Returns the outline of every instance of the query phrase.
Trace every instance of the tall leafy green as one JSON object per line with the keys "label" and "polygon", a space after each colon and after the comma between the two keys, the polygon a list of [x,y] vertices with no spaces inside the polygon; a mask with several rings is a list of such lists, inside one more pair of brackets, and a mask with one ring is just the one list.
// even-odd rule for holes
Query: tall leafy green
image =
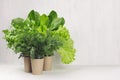
{"label": "tall leafy green", "polygon": [[40,26],[40,14],[36,11],[33,10],[29,12],[31,13],[28,14],[28,18],[32,24],[32,26]]}
{"label": "tall leafy green", "polygon": [[65,22],[64,18],[63,17],[61,18],[58,17],[56,12],[55,11],[51,11],[49,15],[48,14],[49,20],[49,22],[48,27],[52,30],[57,30],[60,25],[62,25],[63,26]]}
{"label": "tall leafy green", "polygon": [[60,27],[58,26],[63,26],[65,22],[64,18],[57,18],[53,20],[50,27],[51,30],[56,30]]}
{"label": "tall leafy green", "polygon": [[49,22],[48,27],[50,27],[53,20],[57,18],[57,13],[53,10],[49,13],[48,18],[49,16]]}

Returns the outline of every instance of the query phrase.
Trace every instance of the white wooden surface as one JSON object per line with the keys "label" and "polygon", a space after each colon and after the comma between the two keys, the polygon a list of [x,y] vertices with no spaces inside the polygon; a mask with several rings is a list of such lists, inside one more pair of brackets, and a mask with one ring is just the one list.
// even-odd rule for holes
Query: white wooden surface
{"label": "white wooden surface", "polygon": [[[34,9],[42,13],[47,13],[51,11],[52,10],[56,10],[59,14],[60,16],[64,16],[66,20],[66,26],[70,31],[72,37],[75,43],[75,47],[77,50],[76,57],[76,61],[71,64],[74,65],[119,65],[120,63],[120,4],[120,0],[0,0],[0,58],[0,62],[11,63],[17,63],[17,64],[21,63],[21,60],[17,60],[17,55],[13,54],[14,53],[10,50],[6,48],[6,44],[4,40],[2,39],[3,35],[3,32],[2,34],[1,30],[8,28],[10,24],[10,22],[12,18],[21,17],[25,18],[30,10],[33,9]],[[57,64],[59,61],[58,59],[58,61]]]}
{"label": "white wooden surface", "polygon": [[54,67],[52,71],[43,72],[43,74],[39,75],[33,75],[30,73],[25,73],[23,69],[23,65],[10,65],[0,64],[0,79],[3,80],[120,80],[120,76],[119,78],[120,72],[120,66],[100,66],[102,67],[96,66],[74,66],[60,67],[59,65],[55,67]]}

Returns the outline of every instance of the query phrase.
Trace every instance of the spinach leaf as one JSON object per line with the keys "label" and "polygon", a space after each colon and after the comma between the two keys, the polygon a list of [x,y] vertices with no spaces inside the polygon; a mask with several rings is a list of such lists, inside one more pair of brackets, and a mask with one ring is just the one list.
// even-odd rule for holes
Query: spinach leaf
{"label": "spinach leaf", "polygon": [[33,10],[29,12],[31,13],[28,14],[28,18],[34,27],[35,26],[40,26],[40,14],[37,12]]}
{"label": "spinach leaf", "polygon": [[52,21],[50,29],[52,30],[56,30],[60,27],[58,26],[63,26],[65,22],[64,18],[57,18]]}

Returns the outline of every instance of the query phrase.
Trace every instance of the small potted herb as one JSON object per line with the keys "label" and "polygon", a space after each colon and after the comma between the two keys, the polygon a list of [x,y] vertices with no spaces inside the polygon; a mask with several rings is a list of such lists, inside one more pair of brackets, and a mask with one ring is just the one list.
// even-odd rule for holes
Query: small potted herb
{"label": "small potted herb", "polygon": [[44,51],[45,51],[44,66],[43,70],[44,69],[46,71],[53,69],[52,68],[52,58],[54,54],[54,53],[58,48],[59,50],[59,47],[63,44],[58,40],[59,38],[58,39],[59,36],[54,34],[54,30],[55,32],[57,30],[59,26],[63,26],[64,24],[64,18],[58,18],[57,13],[55,11],[51,11],[49,15],[47,16],[46,17],[46,22],[48,23],[44,24],[47,26],[47,37],[45,41]]}
{"label": "small potted herb", "polygon": [[45,40],[47,36],[47,29],[44,25],[44,27],[40,25],[43,23],[40,23],[40,17],[39,13],[33,10],[28,14],[28,19],[26,21],[29,26],[30,24],[30,30],[28,30],[28,34],[25,34],[31,38],[27,39],[30,41],[27,43],[31,45],[29,45],[31,49],[30,50],[31,64],[32,70],[32,74],[37,75],[42,73],[43,69],[44,58],[45,52],[44,50]]}
{"label": "small potted herb", "polygon": [[31,72],[31,67],[29,51],[30,49],[27,38],[26,37],[26,31],[24,23],[24,19],[20,18],[16,18],[12,20],[11,24],[11,28],[8,30],[9,29],[3,30],[3,31],[5,35],[4,39],[8,42],[7,43],[8,47],[15,51],[15,53],[20,53],[20,58],[22,54],[23,57],[24,55],[24,64],[25,72]]}

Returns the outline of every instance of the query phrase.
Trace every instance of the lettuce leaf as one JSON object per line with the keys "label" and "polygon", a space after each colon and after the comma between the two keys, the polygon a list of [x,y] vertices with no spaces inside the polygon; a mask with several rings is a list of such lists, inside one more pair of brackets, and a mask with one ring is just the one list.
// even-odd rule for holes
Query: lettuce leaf
{"label": "lettuce leaf", "polygon": [[59,55],[60,53],[62,63],[67,64],[68,64],[74,61],[75,59],[75,54],[76,50],[74,48],[73,41],[70,37],[69,31],[64,27],[60,26],[58,30],[54,32],[56,33],[55,34],[59,35],[59,39],[62,44],[62,47],[61,45],[57,51]]}
{"label": "lettuce leaf", "polygon": [[60,47],[57,51],[60,55],[62,59],[61,59],[64,64],[68,64],[74,61],[75,59],[75,49],[73,47],[73,42],[70,38],[69,40],[65,41],[62,47]]}

